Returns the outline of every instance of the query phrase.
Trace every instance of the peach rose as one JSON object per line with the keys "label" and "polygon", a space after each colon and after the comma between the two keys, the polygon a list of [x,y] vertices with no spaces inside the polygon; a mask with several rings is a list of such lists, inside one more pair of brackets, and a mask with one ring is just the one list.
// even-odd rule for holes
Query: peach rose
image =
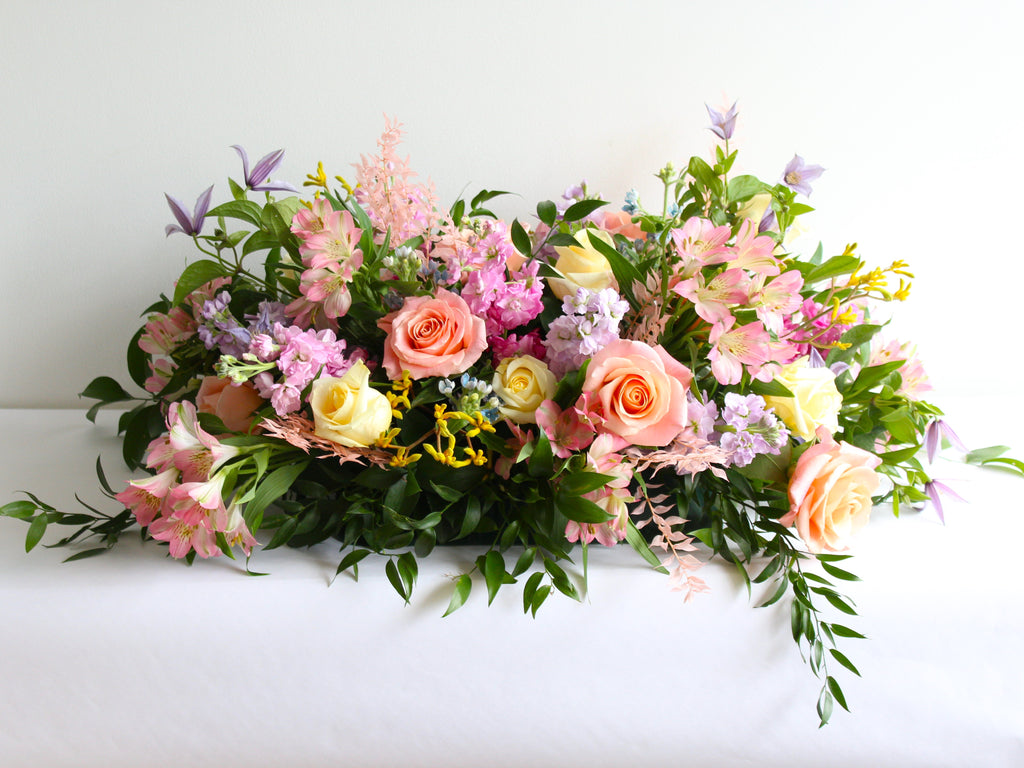
{"label": "peach rose", "polygon": [[600,225],[603,230],[611,234],[620,234],[632,240],[640,239],[644,239],[646,236],[639,224],[633,222],[630,214],[621,210],[604,212],[604,218]]}
{"label": "peach rose", "polygon": [[247,382],[235,386],[229,378],[221,378],[214,376],[203,377],[196,399],[197,412],[216,415],[230,431],[237,432],[248,432],[253,420],[253,412],[266,403],[257,393],[254,387]]}
{"label": "peach rose", "polygon": [[817,432],[819,443],[809,448],[800,456],[789,482],[790,511],[778,521],[785,526],[796,525],[797,531],[811,552],[816,554],[825,551],[837,552],[846,549],[846,540],[867,523],[872,505],[872,496],[879,484],[879,477],[874,470],[881,462],[880,458],[864,450],[833,439],[827,428],[823,426]]}
{"label": "peach rose", "polygon": [[406,297],[402,308],[381,318],[377,324],[387,335],[384,346],[383,364],[391,380],[401,379],[403,370],[408,370],[413,380],[436,376],[449,376],[464,372],[477,361],[487,346],[484,320],[473,315],[465,301],[459,295],[440,288],[434,297]]}
{"label": "peach rose", "polygon": [[682,430],[687,420],[687,403],[685,393],[692,379],[690,370],[674,359],[659,345],[652,348],[642,342],[619,339],[607,345],[592,358],[582,390],[596,395],[600,414],[605,420],[601,431],[612,432],[633,445],[662,446],[671,442]]}

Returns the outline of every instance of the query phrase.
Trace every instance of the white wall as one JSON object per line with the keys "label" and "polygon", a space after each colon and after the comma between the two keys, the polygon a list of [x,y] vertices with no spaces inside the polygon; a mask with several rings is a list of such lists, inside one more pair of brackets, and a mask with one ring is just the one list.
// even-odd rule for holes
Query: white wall
{"label": "white wall", "polygon": [[582,177],[614,201],[633,185],[650,198],[658,191],[651,174],[669,159],[678,164],[712,146],[704,106],[738,98],[741,115],[737,137],[742,167],[773,182],[794,152],[829,168],[809,201],[820,209],[808,219],[830,252],[855,239],[865,256],[881,265],[903,257],[917,269],[916,294],[900,310],[900,327],[918,343],[938,387],[947,392],[1020,391],[1010,375],[1020,347],[1011,330],[1017,318],[1018,202],[1022,173],[1020,76],[1024,57],[1017,37],[1024,15],[1012,2],[634,2],[524,3],[219,1],[166,3],[105,1],[4,3],[0,24],[0,407],[73,406],[85,382],[105,372],[127,382],[122,355],[143,308],[170,285],[192,253],[190,240],[162,234],[169,217],[164,191],[190,201],[216,181],[215,202],[227,199],[227,175],[241,176],[231,144],[242,143],[255,155],[287,147],[282,177],[298,182],[322,159],[330,172],[346,174],[361,152],[372,151],[386,112],[404,122],[412,163],[449,202],[464,188],[503,188],[520,193],[499,208],[504,215],[526,215],[538,199],[553,197]]}

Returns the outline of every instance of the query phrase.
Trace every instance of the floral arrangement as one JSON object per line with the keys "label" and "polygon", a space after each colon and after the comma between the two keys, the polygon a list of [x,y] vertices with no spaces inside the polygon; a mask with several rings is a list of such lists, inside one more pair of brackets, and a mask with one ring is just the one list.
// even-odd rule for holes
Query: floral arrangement
{"label": "floral arrangement", "polygon": [[[98,472],[105,491],[124,506],[117,512],[62,513],[31,494],[0,512],[29,522],[27,550],[38,544],[49,524],[78,526],[60,545],[96,540],[69,560],[103,553],[134,525],[178,559],[249,556],[258,548],[305,547],[333,538],[342,550],[337,572],[351,571],[370,553],[385,557],[387,577],[402,598],[411,599],[420,559],[439,544],[472,543],[482,547],[472,571],[455,577],[447,614],[462,606],[481,579],[489,602],[506,585],[521,584],[523,610],[534,615],[554,590],[577,600],[585,587],[588,545],[629,545],[688,599],[704,591],[697,544],[736,566],[747,582],[776,584],[769,605],[789,594],[793,636],[823,684],[817,710],[823,724],[845,699],[830,664],[858,671],[836,644],[862,635],[822,616],[820,601],[847,615],[856,611],[835,583],[857,578],[844,565],[848,543],[876,504],[941,506],[940,493],[953,494],[926,469],[943,437],[963,446],[923,395],[931,388],[911,345],[884,338],[878,305],[907,298],[912,276],[904,262],[869,268],[850,245],[836,255],[801,257],[788,249],[820,168],[794,156],[776,184],[733,173],[735,105],[725,112],[709,110],[718,142],[713,157],[658,171],[664,192],[659,210],[648,210],[631,190],[620,208],[607,205],[580,183],[555,202],[542,201],[528,222],[498,220],[486,206],[500,192],[486,191],[445,208],[397,152],[402,129],[389,121],[376,151],[355,166],[355,186],[318,168],[305,183],[307,194],[272,178],[283,156],[279,150],[252,164],[240,146],[243,179],[229,180],[231,199],[211,209],[212,186],[190,207],[168,196],[175,222],[166,231],[191,237],[202,256],[185,267],[172,292],[149,307],[127,350],[128,373],[148,395],[137,398],[108,376],[95,379],[82,394],[97,401],[87,415],[110,403],[133,403],[120,417],[124,460],[140,475],[117,493]],[[1024,470],[1024,465],[983,450],[970,458]]]}

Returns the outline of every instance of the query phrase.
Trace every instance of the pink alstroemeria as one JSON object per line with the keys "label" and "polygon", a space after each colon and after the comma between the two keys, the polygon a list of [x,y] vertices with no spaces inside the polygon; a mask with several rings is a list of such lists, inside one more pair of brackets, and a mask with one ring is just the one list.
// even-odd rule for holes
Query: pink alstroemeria
{"label": "pink alstroemeria", "polygon": [[766,284],[764,275],[755,281],[751,294],[751,303],[765,328],[778,335],[782,332],[784,318],[797,311],[803,302],[800,293],[804,280],[799,270],[789,270]]}
{"label": "pink alstroemeria", "polygon": [[329,201],[324,198],[315,198],[312,203],[310,208],[301,207],[293,217],[290,229],[299,239],[304,241],[309,238],[331,228],[329,222],[336,213],[340,222],[340,212],[334,210]]}
{"label": "pink alstroemeria", "polygon": [[744,366],[748,366],[758,369],[770,359],[770,338],[761,323],[756,321],[737,328],[733,328],[734,318],[725,323],[716,323],[712,328],[709,340],[713,347],[708,356],[711,363],[712,372],[718,382],[727,385],[737,384],[741,380]]}
{"label": "pink alstroemeria", "polygon": [[597,437],[591,445],[587,455],[588,468],[595,472],[614,476],[603,488],[583,495],[587,499],[592,501],[613,516],[611,520],[596,524],[568,521],[565,533],[567,540],[572,543],[581,540],[587,544],[596,539],[604,546],[613,546],[624,539],[628,530],[629,512],[628,504],[637,500],[627,491],[632,478],[632,465],[617,452],[624,445],[624,441],[614,435],[606,433]]}
{"label": "pink alstroemeria", "polygon": [[221,553],[216,543],[215,534],[202,522],[191,522],[172,513],[172,516],[157,518],[149,528],[149,533],[154,539],[168,542],[170,555],[177,559],[183,558],[194,549],[199,556],[205,558],[217,556]]}
{"label": "pink alstroemeria", "polygon": [[251,555],[252,548],[258,544],[245,522],[240,508],[233,502],[226,510],[226,520],[221,528],[229,547],[240,546],[247,556]]}
{"label": "pink alstroemeria", "polygon": [[195,407],[191,402],[183,401],[171,405],[167,419],[169,447],[174,450],[174,466],[181,470],[187,482],[202,481],[208,480],[219,467],[240,453],[238,448],[223,444],[200,427]]}
{"label": "pink alstroemeria", "polygon": [[346,315],[352,303],[352,297],[347,285],[351,281],[352,269],[344,268],[336,262],[327,262],[323,268],[306,270],[301,274],[300,291],[310,305],[323,307],[324,315],[332,320]]}
{"label": "pink alstroemeria", "polygon": [[179,472],[172,468],[141,480],[130,480],[125,490],[117,494],[115,498],[134,513],[139,524],[144,527],[148,527],[160,513],[165,499],[178,480]]}
{"label": "pink alstroemeria", "polygon": [[585,412],[574,406],[562,411],[554,401],[545,399],[536,411],[536,422],[550,442],[554,454],[559,458],[569,458],[575,452],[585,449],[594,439],[596,428],[593,422]]}
{"label": "pink alstroemeria", "polygon": [[356,227],[352,215],[347,211],[333,211],[323,219],[324,229],[318,233],[312,234],[301,243],[300,250],[304,262],[309,268],[318,269],[332,262],[343,266],[353,262],[352,272],[362,264],[363,255],[358,245],[362,232],[360,228]]}
{"label": "pink alstroemeria", "polygon": [[718,323],[726,321],[733,316],[728,305],[745,304],[748,300],[748,279],[743,270],[730,268],[716,275],[707,284],[703,272],[697,272],[694,276],[679,283],[672,287],[672,291],[692,302],[698,315],[709,323]]}
{"label": "pink alstroemeria", "polygon": [[694,217],[687,220],[682,228],[674,229],[670,232],[677,253],[683,262],[682,278],[689,277],[704,266],[730,261],[732,251],[726,244],[733,234],[728,226],[715,226],[711,221]]}
{"label": "pink alstroemeria", "polygon": [[779,275],[780,271],[779,261],[774,256],[775,241],[767,235],[758,235],[758,228],[750,219],[745,219],[742,224],[737,235],[735,250],[735,258],[731,260],[730,267],[745,269],[760,275],[771,276]]}

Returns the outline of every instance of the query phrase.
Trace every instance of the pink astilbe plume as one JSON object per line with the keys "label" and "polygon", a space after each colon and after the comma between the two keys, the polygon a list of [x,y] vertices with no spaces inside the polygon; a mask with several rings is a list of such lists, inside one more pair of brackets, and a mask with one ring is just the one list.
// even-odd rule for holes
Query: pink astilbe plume
{"label": "pink astilbe plume", "polygon": [[396,153],[403,134],[401,125],[385,117],[386,128],[378,142],[380,154],[368,157],[361,155],[361,162],[355,166],[358,185],[355,191],[355,197],[379,230],[375,241],[382,244],[386,232],[390,231],[390,243],[395,246],[415,237],[428,234],[440,224],[441,216],[437,208],[437,199],[433,184],[422,184],[411,181],[417,174],[408,167],[408,158],[400,158]]}

